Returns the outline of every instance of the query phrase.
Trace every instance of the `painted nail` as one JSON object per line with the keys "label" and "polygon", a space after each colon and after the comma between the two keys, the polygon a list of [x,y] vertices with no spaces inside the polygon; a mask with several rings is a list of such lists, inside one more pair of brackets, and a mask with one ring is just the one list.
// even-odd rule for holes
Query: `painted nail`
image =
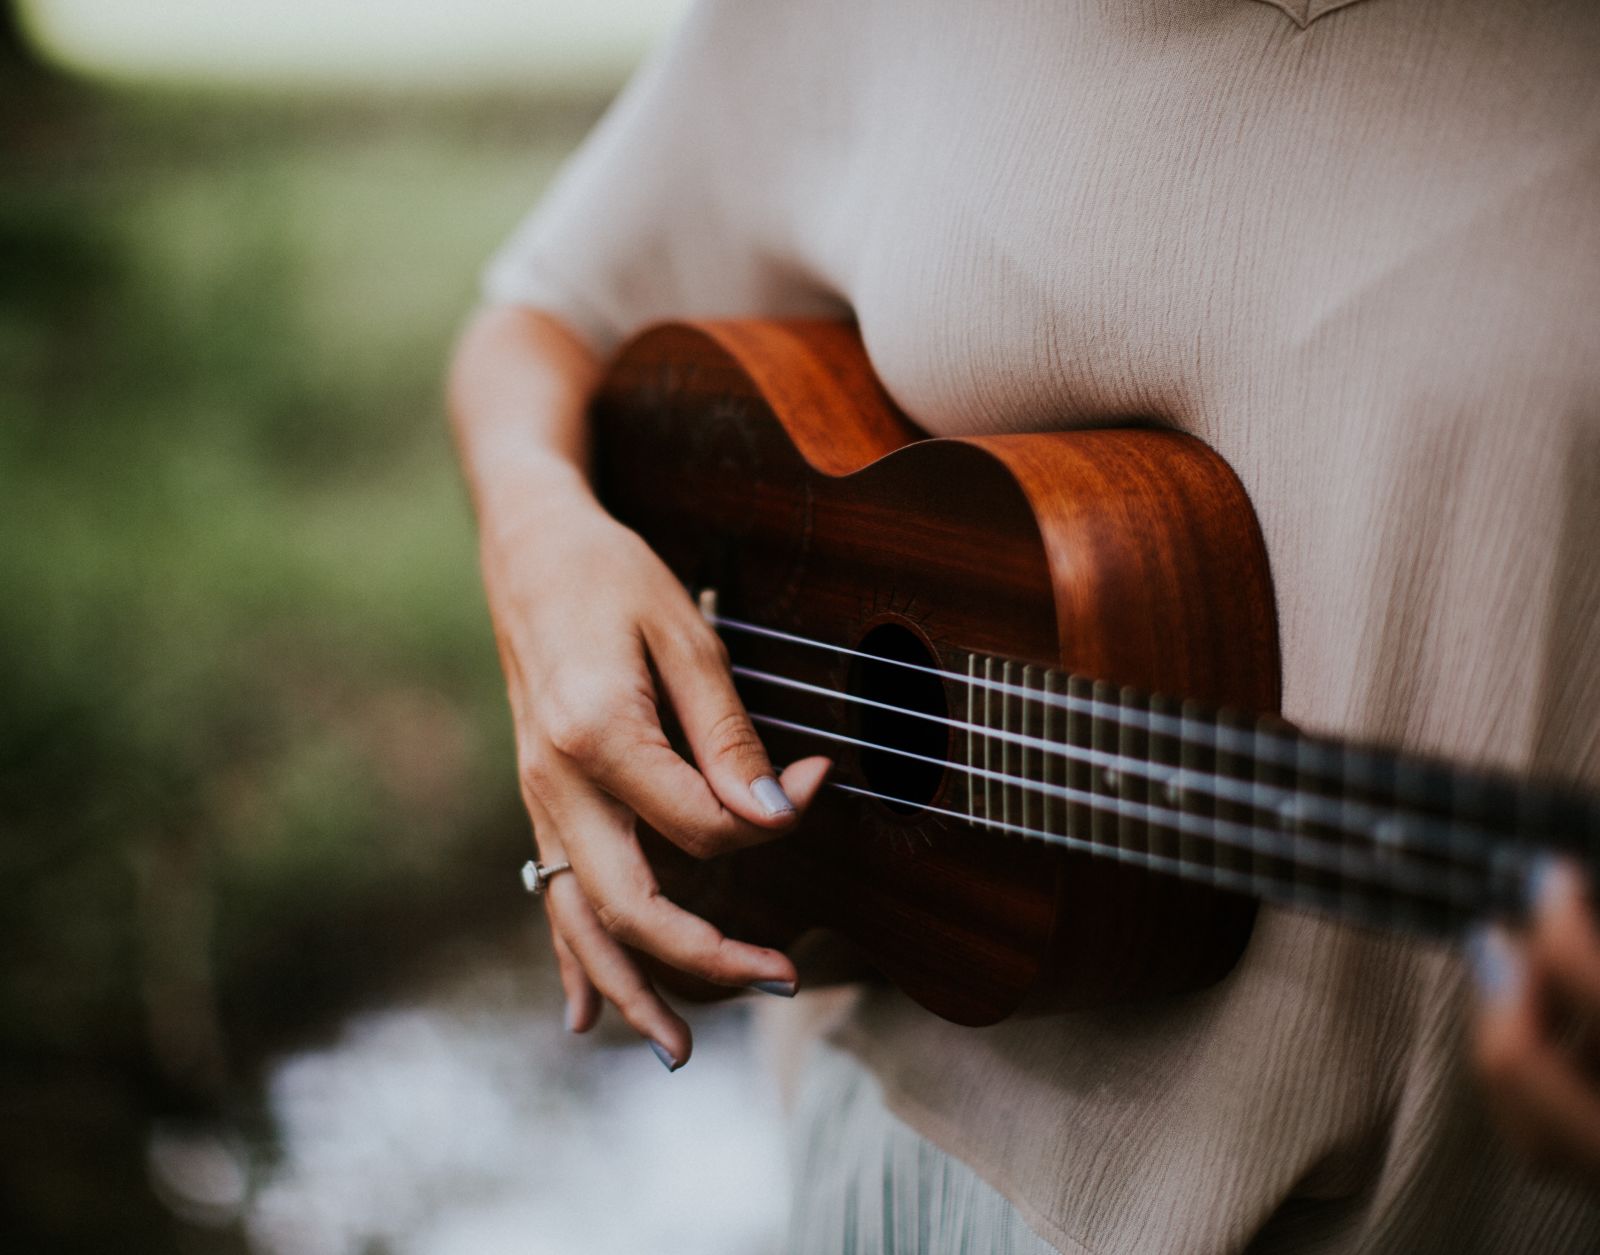
{"label": "painted nail", "polygon": [[797,988],[796,983],[791,981],[767,980],[754,982],[749,987],[750,989],[777,996],[791,998],[795,996]]}
{"label": "painted nail", "polygon": [[773,818],[786,814],[794,813],[796,808],[776,778],[771,776],[763,776],[753,781],[750,786],[753,797],[768,818]]}
{"label": "painted nail", "polygon": [[1541,853],[1535,857],[1529,866],[1523,884],[1525,910],[1530,915],[1536,913],[1555,891],[1562,874],[1562,865],[1556,857],[1547,853]]}
{"label": "painted nail", "polygon": [[1472,968],[1480,995],[1488,1002],[1507,1001],[1519,991],[1523,978],[1523,959],[1499,929],[1485,926],[1475,930],[1467,942],[1466,953]]}
{"label": "painted nail", "polygon": [[664,1067],[670,1072],[675,1072],[681,1065],[666,1048],[654,1040],[650,1040],[648,1043],[652,1051]]}
{"label": "painted nail", "polygon": [[1570,860],[1550,854],[1541,854],[1533,861],[1524,883],[1526,912],[1530,915],[1551,911],[1557,904],[1575,897],[1581,900],[1585,892],[1582,874]]}

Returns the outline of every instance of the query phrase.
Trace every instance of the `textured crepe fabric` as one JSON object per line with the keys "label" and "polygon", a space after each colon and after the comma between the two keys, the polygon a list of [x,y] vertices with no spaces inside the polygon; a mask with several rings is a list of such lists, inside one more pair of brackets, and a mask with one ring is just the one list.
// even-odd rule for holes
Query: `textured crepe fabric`
{"label": "textured crepe fabric", "polygon": [[[487,273],[488,296],[556,311],[605,349],[646,321],[680,315],[855,314],[880,377],[907,412],[932,433],[1024,431],[1148,417],[1202,437],[1238,471],[1259,513],[1276,580],[1287,716],[1303,726],[1600,784],[1600,11],[1594,0],[876,0],[706,4],[640,74]],[[897,1114],[1003,1191],[1040,1235],[1071,1252],[1600,1251],[1600,1203],[1528,1175],[1485,1122],[1462,1053],[1465,992],[1450,954],[1268,910],[1237,972],[1209,993],[1163,1003],[964,1030],[937,1022],[890,993],[869,996],[837,1037],[875,1073]]]}

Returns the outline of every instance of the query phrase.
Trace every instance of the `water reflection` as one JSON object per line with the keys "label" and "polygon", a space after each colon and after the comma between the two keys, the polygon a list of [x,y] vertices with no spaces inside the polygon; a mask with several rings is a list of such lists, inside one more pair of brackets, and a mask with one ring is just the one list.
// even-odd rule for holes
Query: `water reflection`
{"label": "water reflection", "polygon": [[402,1255],[563,1255],[650,1252],[660,1255],[753,1255],[776,1250],[787,1202],[780,1117],[772,1083],[749,1049],[747,1007],[731,1006],[695,1015],[697,1050],[689,1067],[669,1076],[633,1035],[618,1026],[590,1041],[568,1037],[536,974],[499,962],[399,1005],[349,1021],[332,1046],[291,1056],[272,1071],[268,1097],[281,1139],[280,1156],[256,1188],[245,1219],[252,1247],[265,1255]]}

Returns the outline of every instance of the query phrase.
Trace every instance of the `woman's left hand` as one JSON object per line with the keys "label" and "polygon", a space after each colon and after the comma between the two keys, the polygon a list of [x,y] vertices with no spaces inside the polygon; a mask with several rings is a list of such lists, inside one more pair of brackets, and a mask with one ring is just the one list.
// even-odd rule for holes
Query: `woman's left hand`
{"label": "woman's left hand", "polygon": [[1588,885],[1575,865],[1552,861],[1535,876],[1535,899],[1526,929],[1515,934],[1496,926],[1479,935],[1470,948],[1479,991],[1474,1043],[1476,1063],[1494,1116],[1509,1138],[1541,1165],[1574,1173],[1600,1188],[1600,931]]}

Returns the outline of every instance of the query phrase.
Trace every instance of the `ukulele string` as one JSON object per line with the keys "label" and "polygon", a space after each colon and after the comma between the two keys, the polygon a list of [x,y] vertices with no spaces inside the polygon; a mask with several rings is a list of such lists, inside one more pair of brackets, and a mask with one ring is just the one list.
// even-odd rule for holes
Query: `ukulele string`
{"label": "ukulele string", "polygon": [[[1010,682],[875,654],[719,615],[708,620],[714,627],[745,633],[826,652],[920,672],[963,685],[1017,696],[1047,706],[1082,714],[1101,721],[1177,740],[1181,744],[1193,743],[1191,721],[1178,716],[1129,709],[1093,698],[1076,696],[1064,692],[1033,689]],[[1232,728],[1218,724],[1207,729],[1216,735],[1206,748],[1221,752],[1256,755],[1285,768],[1301,768],[1299,754],[1304,738],[1291,739],[1259,728]]]}
{"label": "ukulele string", "polygon": [[[1131,710],[1095,698],[1029,688],[1014,683],[878,655],[733,618],[709,614],[708,621],[715,627],[915,671],[966,686],[1012,695],[1049,707],[1085,715],[1118,729],[1132,729],[1174,740],[1177,746],[1253,757],[1312,779],[1329,779],[1337,785],[1356,768],[1364,768],[1368,776],[1384,780],[1387,768],[1369,752],[1332,747],[1309,737],[1287,736],[1262,727],[1242,728],[1150,711]],[[1337,827],[1354,811],[1375,826],[1369,836],[1382,841],[1414,838],[1448,856],[1460,854],[1462,846],[1485,857],[1493,856],[1496,834],[1468,822],[1444,823],[1418,813],[1403,814],[1351,800],[1332,801],[1301,792],[1282,790],[1285,805],[1308,806],[1326,813],[1328,807],[1344,808],[1346,818],[1321,820]],[[972,730],[997,739],[1027,744],[1022,734],[984,727]],[[1123,766],[1147,774],[1149,769],[1134,759]],[[1452,781],[1449,769],[1431,766],[1427,768]],[[1055,742],[1037,746],[1049,752],[1064,752]],[[885,707],[909,715],[921,715],[917,711]],[[1232,779],[1219,773],[1206,773],[1218,780]],[[829,694],[850,698],[830,689]]]}
{"label": "ukulele string", "polygon": [[[1481,907],[1482,900],[1471,888],[1479,882],[1455,869],[1445,869],[1443,878],[1449,889],[1442,898],[1438,892],[1439,869],[1402,861],[1405,851],[1386,851],[1375,858],[1307,834],[1280,832],[1240,822],[1175,811],[1152,804],[1107,797],[1067,786],[1036,781],[981,767],[962,765],[899,747],[886,745],[752,711],[753,722],[932,764],[968,778],[988,779],[1060,799],[1075,806],[1181,832],[1211,842],[1214,849],[1231,848],[1293,864],[1294,868],[1328,872],[1448,906]],[[884,800],[958,816],[973,825],[1015,827],[986,817],[923,806],[910,800],[888,797]],[[1111,852],[1125,847],[1067,837],[1085,850]],[[1045,829],[1017,828],[1025,835],[1054,838],[1060,835]],[[882,796],[871,791],[835,782],[837,788],[870,796]],[[1216,864],[1190,860],[1188,867],[1208,870]],[[1459,889],[1449,881],[1467,881]]]}
{"label": "ukulele string", "polygon": [[[1355,914],[1374,924],[1388,927],[1407,926],[1426,933],[1453,932],[1465,926],[1466,920],[1454,921],[1447,927],[1398,912],[1404,900],[1386,898],[1351,885],[1331,890],[1312,883],[1118,846],[1110,846],[1001,820],[976,821],[1028,838],[1148,870],[1208,882],[1215,887],[1298,907],[1309,907],[1339,918]],[[972,817],[959,811],[924,804],[853,785],[831,781],[833,789],[971,823]],[[1436,894],[1414,895],[1426,906],[1445,910],[1460,909],[1473,919],[1486,913],[1491,903],[1478,897],[1440,899]]]}
{"label": "ukulele string", "polygon": [[[1058,756],[1074,762],[1141,775],[1161,787],[1205,793],[1221,801],[1274,811],[1286,824],[1314,821],[1352,836],[1367,838],[1384,849],[1402,849],[1408,842],[1446,858],[1487,863],[1494,857],[1491,834],[1471,824],[1450,825],[1422,816],[1383,809],[1360,801],[1331,799],[1263,783],[1250,782],[1191,768],[1168,768],[1111,751],[1073,745],[887,703],[770,672],[735,664],[730,669],[735,676],[919,719]],[[1011,776],[1010,782],[1026,786],[1024,778]],[[893,752],[895,747],[873,746]]]}

